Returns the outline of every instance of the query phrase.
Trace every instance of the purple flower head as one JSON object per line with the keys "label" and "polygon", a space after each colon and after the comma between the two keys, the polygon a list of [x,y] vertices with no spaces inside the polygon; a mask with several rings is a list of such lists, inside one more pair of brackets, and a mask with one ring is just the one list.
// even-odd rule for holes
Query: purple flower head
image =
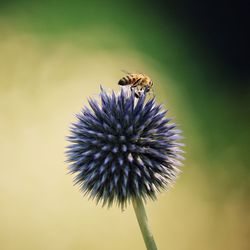
{"label": "purple flower head", "polygon": [[157,191],[167,188],[176,178],[179,171],[180,161],[183,157],[180,155],[183,151],[179,148],[183,145],[177,141],[180,139],[180,130],[176,129],[176,125],[170,122],[171,119],[165,117],[167,111],[162,110],[161,106],[155,104],[155,99],[146,100],[146,93],[142,94],[138,100],[135,96],[134,92],[126,93],[122,90],[116,95],[113,91],[111,96],[101,89],[100,97],[101,101],[100,105],[96,100],[89,99],[89,107],[84,107],[80,114],[77,115],[78,121],[71,126],[71,134],[68,138],[71,144],[68,146],[67,157],[70,164],[69,168],[70,172],[76,174],[75,183],[79,184],[83,192],[91,197],[105,204],[111,205],[115,203],[122,207],[133,198],[141,198],[145,200],[149,198],[155,199]]}

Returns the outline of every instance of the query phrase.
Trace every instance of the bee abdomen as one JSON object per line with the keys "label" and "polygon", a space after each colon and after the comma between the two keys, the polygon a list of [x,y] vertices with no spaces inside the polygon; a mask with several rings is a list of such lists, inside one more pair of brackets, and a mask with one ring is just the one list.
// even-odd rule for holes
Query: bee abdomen
{"label": "bee abdomen", "polygon": [[123,85],[121,86],[126,85],[126,81],[124,79],[120,79],[118,83],[118,85]]}
{"label": "bee abdomen", "polygon": [[124,77],[123,78],[119,80],[118,84],[123,86],[126,85],[130,84],[130,77],[128,76]]}

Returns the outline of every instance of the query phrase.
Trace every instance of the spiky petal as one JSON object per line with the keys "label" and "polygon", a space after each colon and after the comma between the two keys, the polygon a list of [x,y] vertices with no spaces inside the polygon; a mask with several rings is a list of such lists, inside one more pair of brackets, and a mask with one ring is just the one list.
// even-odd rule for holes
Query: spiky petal
{"label": "spiky petal", "polygon": [[84,107],[80,114],[77,115],[77,122],[72,124],[71,129],[71,134],[68,138],[71,144],[68,147],[67,154],[67,158],[70,163],[69,169],[71,173],[76,173],[75,182],[79,184],[84,193],[88,193],[90,197],[105,204],[112,205],[114,202],[123,207],[132,197],[145,199],[150,198],[155,199],[157,191],[167,188],[176,178],[179,171],[180,162],[182,150],[179,148],[183,145],[179,142],[181,130],[176,129],[176,125],[170,122],[171,119],[166,118],[167,111],[162,110],[161,106],[155,104],[155,99],[146,100],[144,93],[138,100],[133,93],[126,93],[122,90],[116,95],[113,91],[110,96],[102,89],[100,96],[101,102],[99,105],[97,100],[89,99],[89,107]]}

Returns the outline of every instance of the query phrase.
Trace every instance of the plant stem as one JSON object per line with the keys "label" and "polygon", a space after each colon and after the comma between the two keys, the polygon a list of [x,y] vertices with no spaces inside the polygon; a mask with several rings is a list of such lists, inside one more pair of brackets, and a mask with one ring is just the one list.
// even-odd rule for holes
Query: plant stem
{"label": "plant stem", "polygon": [[157,250],[157,247],[150,229],[149,227],[148,220],[146,214],[146,213],[142,199],[138,198],[136,199],[132,199],[132,201],[135,212],[143,237],[147,250]]}

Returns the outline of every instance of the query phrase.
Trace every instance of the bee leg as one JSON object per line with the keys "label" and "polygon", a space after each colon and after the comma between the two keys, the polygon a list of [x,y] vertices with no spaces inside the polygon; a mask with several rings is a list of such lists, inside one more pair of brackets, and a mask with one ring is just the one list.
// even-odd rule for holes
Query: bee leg
{"label": "bee leg", "polygon": [[139,88],[138,87],[134,87],[134,91],[136,99],[137,98],[139,98],[141,94]]}
{"label": "bee leg", "polygon": [[130,86],[130,90],[132,94],[133,93],[136,95],[134,96],[138,98],[138,95],[134,87],[132,86]]}

